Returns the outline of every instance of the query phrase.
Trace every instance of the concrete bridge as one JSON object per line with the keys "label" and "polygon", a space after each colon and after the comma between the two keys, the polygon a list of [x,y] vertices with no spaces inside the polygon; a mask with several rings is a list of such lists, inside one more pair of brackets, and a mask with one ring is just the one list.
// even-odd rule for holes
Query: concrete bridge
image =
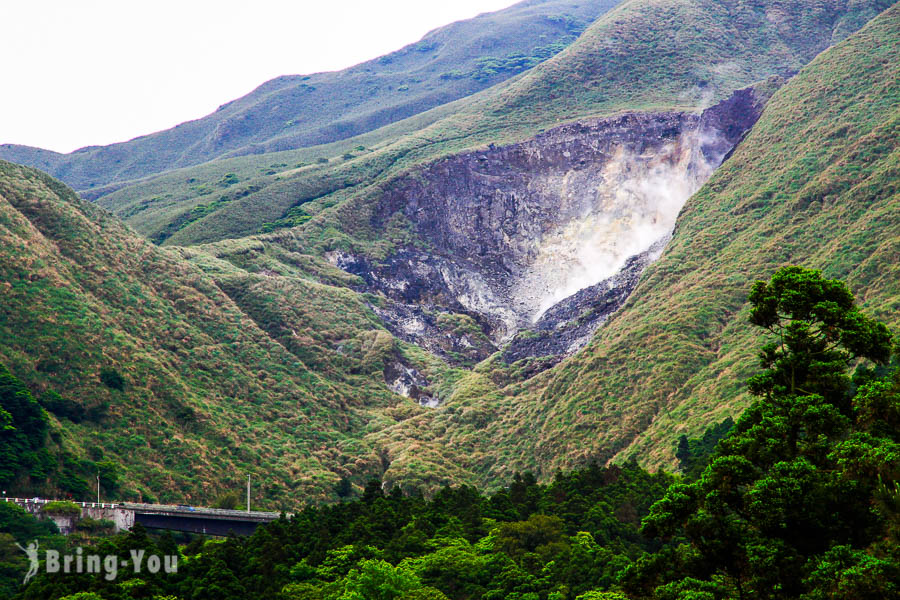
{"label": "concrete bridge", "polygon": [[43,510],[45,505],[54,501],[40,498],[3,498],[2,500],[15,503],[38,518],[53,520],[63,534],[72,533],[78,521],[84,518],[109,520],[114,524],[116,532],[130,529],[136,522],[149,529],[161,529],[219,536],[240,535],[251,535],[259,524],[277,520],[281,514],[272,512],[248,511],[205,508],[182,505],[165,505],[130,503],[73,502],[81,508],[81,515],[65,515],[49,514]]}

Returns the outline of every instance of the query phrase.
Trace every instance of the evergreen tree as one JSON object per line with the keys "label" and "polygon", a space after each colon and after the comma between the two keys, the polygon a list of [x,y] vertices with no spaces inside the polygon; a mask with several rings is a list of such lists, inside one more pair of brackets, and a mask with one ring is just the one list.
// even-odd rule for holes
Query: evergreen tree
{"label": "evergreen tree", "polygon": [[[789,266],[778,271],[769,282],[756,282],[750,295],[751,322],[770,331],[776,338],[764,345],[759,357],[763,371],[749,380],[750,391],[759,398],[743,415],[731,436],[723,442],[697,482],[673,485],[644,521],[644,533],[672,539],[684,535],[691,545],[681,546],[680,569],[675,573],[656,570],[660,564],[636,565],[626,578],[635,593],[647,594],[636,582],[649,579],[657,583],[655,597],[672,597],[676,589],[713,598],[814,598],[827,586],[849,585],[847,572],[864,568],[884,574],[881,562],[896,559],[896,547],[884,543],[891,515],[878,513],[876,498],[886,481],[895,486],[900,465],[897,430],[886,431],[882,424],[900,408],[897,379],[872,381],[853,394],[848,368],[858,358],[884,364],[890,356],[891,336],[886,327],[861,314],[843,282],[824,279],[818,271]],[[845,547],[839,566],[832,564],[835,546]],[[890,595],[890,589],[868,580],[881,593]]]}

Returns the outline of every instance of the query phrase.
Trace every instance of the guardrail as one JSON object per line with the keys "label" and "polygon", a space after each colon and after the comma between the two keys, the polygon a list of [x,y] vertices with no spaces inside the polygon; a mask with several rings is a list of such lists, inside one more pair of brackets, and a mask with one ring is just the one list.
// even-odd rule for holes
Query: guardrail
{"label": "guardrail", "polygon": [[[84,502],[64,500],[66,502],[71,502],[84,508],[117,509],[123,509],[138,512],[176,514],[204,516],[231,519],[246,519],[267,521],[280,519],[281,513],[266,511],[249,511],[188,506],[190,505],[170,505],[139,503],[124,503]],[[39,497],[31,498],[20,498],[3,496],[2,500],[19,504],[29,504],[37,506],[61,500],[44,499]],[[294,516],[291,512],[285,516]]]}
{"label": "guardrail", "polygon": [[86,502],[67,500],[58,500],[38,498],[25,498],[7,497],[5,496],[0,499],[7,502],[13,502],[19,504],[24,504],[43,505],[52,502],[71,502],[83,508],[118,508],[123,507],[123,503],[108,503]]}

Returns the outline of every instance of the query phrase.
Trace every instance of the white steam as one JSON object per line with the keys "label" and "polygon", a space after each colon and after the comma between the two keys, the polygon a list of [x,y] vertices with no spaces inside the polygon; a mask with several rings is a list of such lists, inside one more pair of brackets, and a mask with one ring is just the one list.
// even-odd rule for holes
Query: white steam
{"label": "white steam", "polygon": [[603,168],[602,181],[594,191],[594,197],[587,202],[584,217],[562,224],[559,228],[542,236],[536,258],[516,284],[512,294],[521,304],[521,311],[535,321],[549,308],[582,289],[594,285],[618,272],[629,258],[649,249],[653,243],[672,232],[678,214],[688,199],[710,176],[715,166],[708,163],[699,151],[701,136],[696,133],[686,133],[675,142],[661,149],[652,156],[635,155],[621,150]]}

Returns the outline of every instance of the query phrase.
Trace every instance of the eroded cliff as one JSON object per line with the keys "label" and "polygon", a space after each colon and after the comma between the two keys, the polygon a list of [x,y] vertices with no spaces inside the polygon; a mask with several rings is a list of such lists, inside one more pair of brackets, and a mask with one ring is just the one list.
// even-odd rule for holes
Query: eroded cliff
{"label": "eroded cliff", "polygon": [[751,87],[704,111],[632,113],[562,125],[521,143],[500,147],[492,146],[444,159],[394,182],[384,193],[372,220],[374,228],[383,229],[391,220],[405,219],[421,243],[405,245],[381,262],[343,252],[333,252],[329,258],[340,268],[363,278],[362,290],[378,294],[382,301],[373,307],[394,334],[457,363],[472,364],[505,347],[503,357],[508,363],[525,358],[556,357],[542,365],[546,366],[582,347],[604,320],[626,300],[644,267],[660,255],[684,202],[701,186],[759,116],[765,101]]}

